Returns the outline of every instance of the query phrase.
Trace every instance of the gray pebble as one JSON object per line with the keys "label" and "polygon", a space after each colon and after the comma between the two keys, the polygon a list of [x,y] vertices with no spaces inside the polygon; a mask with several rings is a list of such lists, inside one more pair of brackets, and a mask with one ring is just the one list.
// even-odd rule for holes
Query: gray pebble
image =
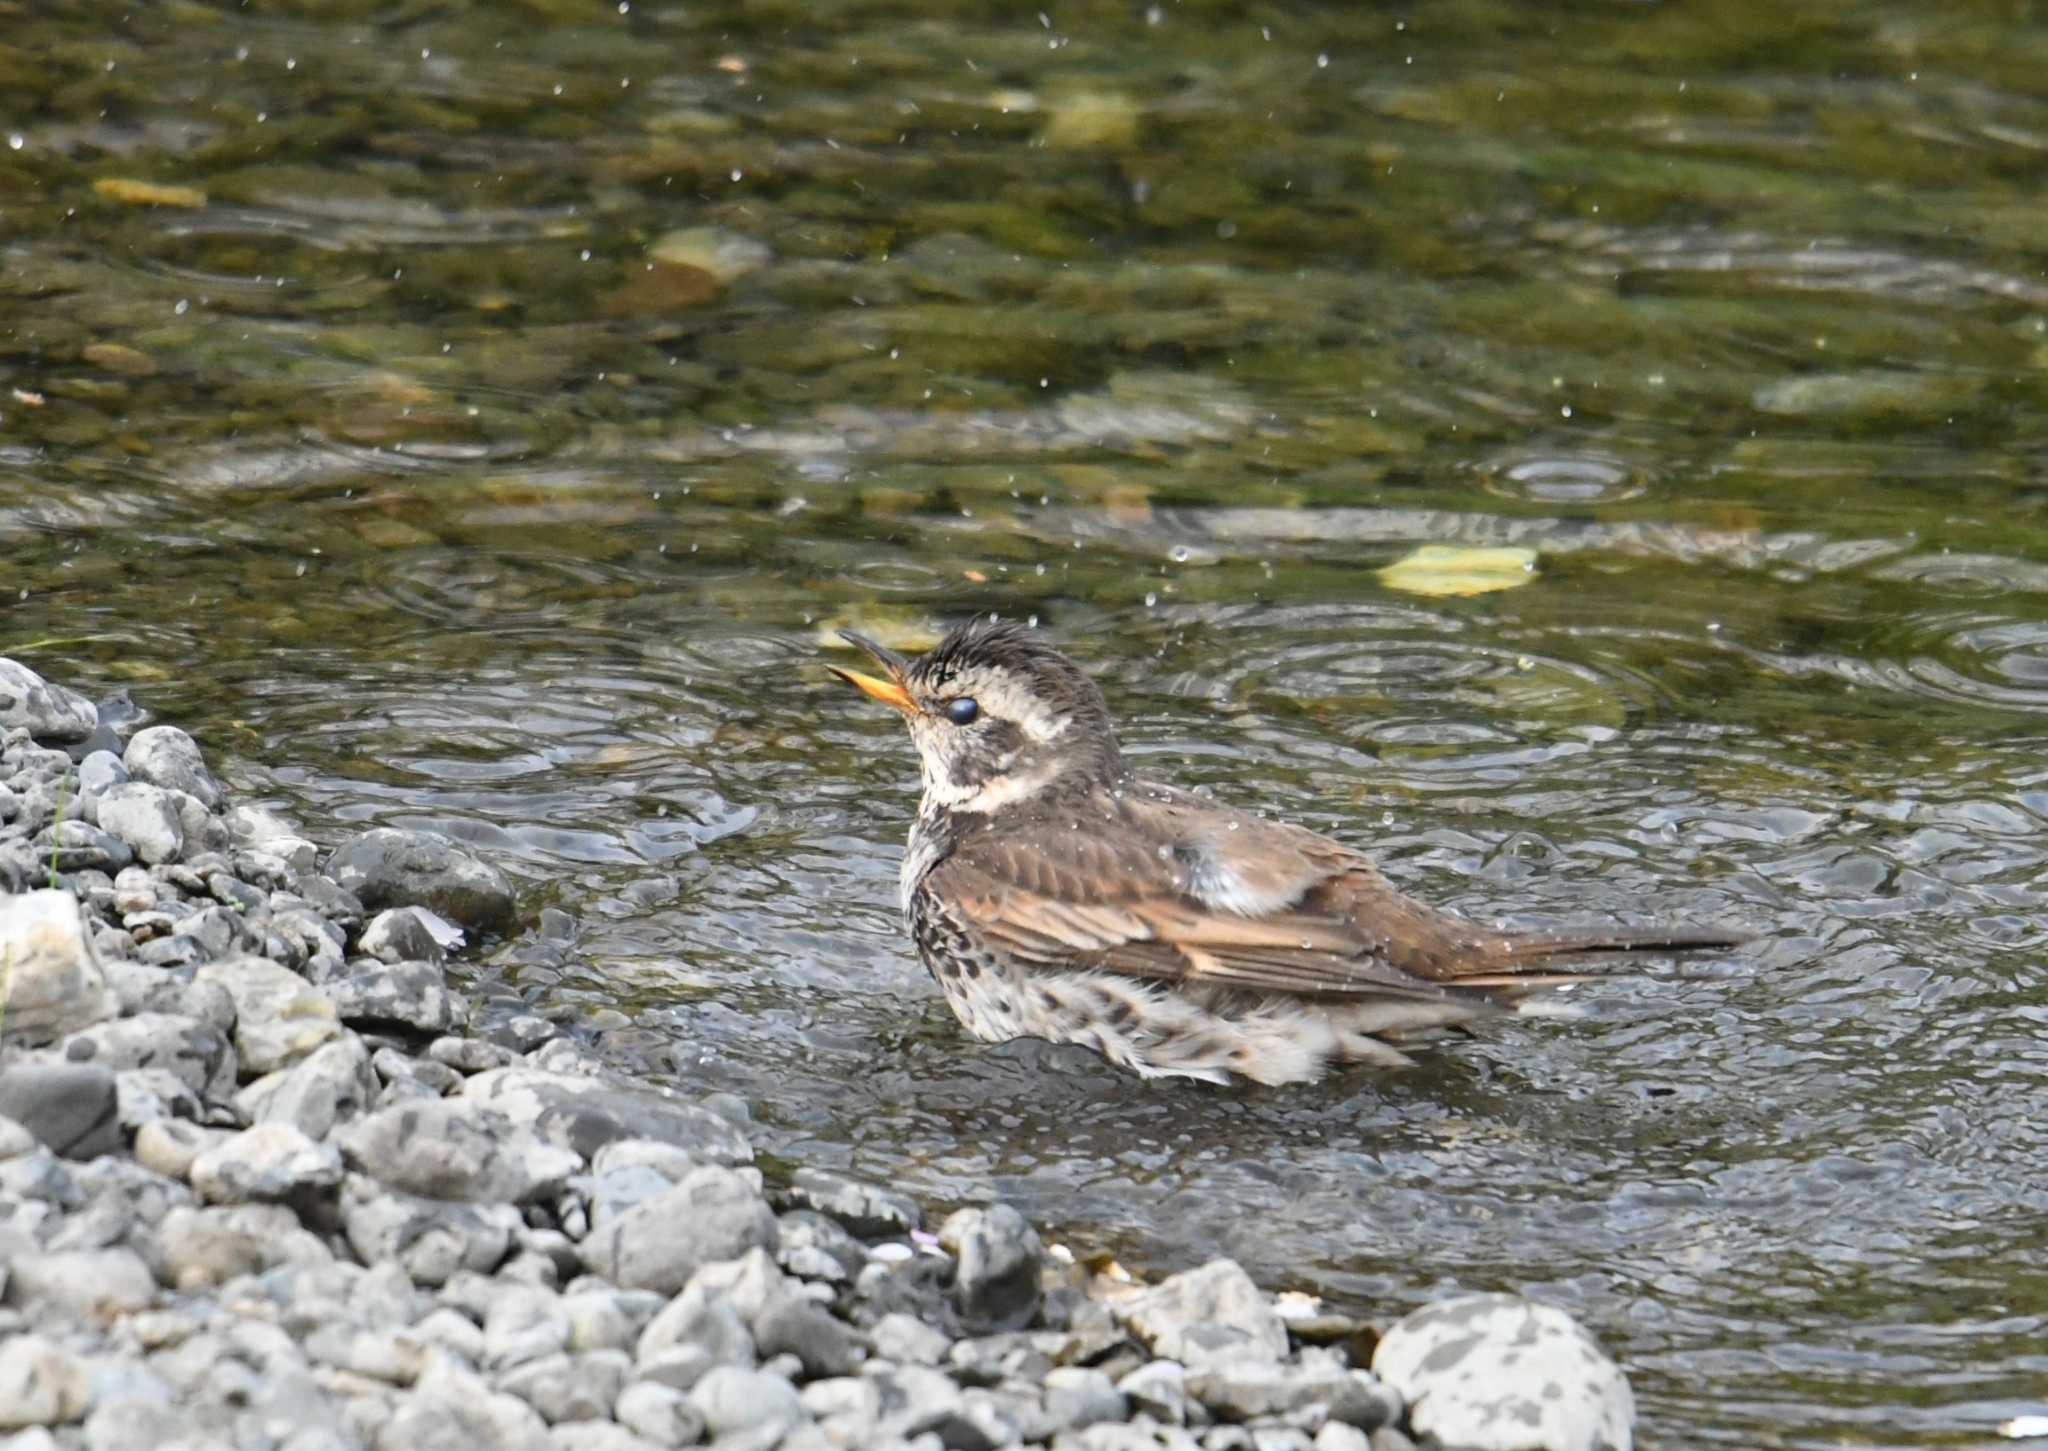
{"label": "gray pebble", "polygon": [[806,1378],[843,1375],[851,1371],[860,1359],[858,1348],[846,1327],[817,1304],[795,1295],[786,1295],[767,1308],[753,1324],[758,1351],[766,1358],[786,1353],[797,1357]]}
{"label": "gray pebble", "polygon": [[207,887],[210,894],[220,905],[245,916],[266,912],[272,909],[270,894],[225,872],[213,872],[207,876]]}
{"label": "gray pebble", "polygon": [[70,1035],[60,1047],[67,1062],[96,1065],[117,1072],[134,1069],[161,1069],[174,1075],[191,1093],[202,1100],[222,1102],[233,1092],[238,1060],[225,1033],[198,1019],[162,1013],[144,1012],[133,1016],[102,1023]]}
{"label": "gray pebble", "polygon": [[347,1321],[330,1321],[313,1326],[304,1339],[304,1352],[310,1361],[394,1385],[409,1385],[417,1381],[427,1356],[426,1344],[408,1332],[377,1328],[367,1328]]}
{"label": "gray pebble", "polygon": [[527,1202],[560,1195],[569,1177],[584,1168],[576,1154],[547,1143],[530,1130],[518,1128],[487,1104],[466,1097],[428,1099],[382,1109],[342,1129],[336,1141],[352,1166],[392,1187],[425,1197],[450,1200]]}
{"label": "gray pebble", "polygon": [[901,1312],[892,1312],[881,1317],[868,1330],[869,1341],[876,1355],[884,1359],[910,1364],[938,1365],[946,1358],[951,1343],[944,1333],[914,1316]]}
{"label": "gray pebble", "polygon": [[401,1079],[409,1079],[423,1084],[435,1095],[444,1095],[459,1088],[463,1076],[445,1065],[426,1058],[414,1058],[398,1049],[389,1046],[378,1049],[372,1056],[372,1066],[383,1083],[388,1084]]}
{"label": "gray pebble", "polygon": [[57,1153],[81,1160],[118,1149],[121,1140],[116,1075],[97,1065],[37,1064],[0,1070],[0,1114],[21,1124],[40,1142]]}
{"label": "gray pebble", "polygon": [[413,960],[325,980],[324,987],[344,1021],[368,1027],[394,1026],[422,1033],[444,1033],[467,1022],[467,1008],[448,987],[445,969],[433,961]]}
{"label": "gray pebble", "polygon": [[274,962],[258,957],[240,957],[199,967],[197,981],[215,983],[226,991],[236,1006],[235,1043],[245,1074],[265,1074],[300,1059],[343,1032],[332,1002],[303,979]]}
{"label": "gray pebble", "polygon": [[108,1397],[95,1392],[93,1409],[84,1421],[83,1432],[86,1451],[151,1451],[178,1443],[178,1439],[198,1432],[192,1418],[172,1405],[141,1396]]}
{"label": "gray pebble", "polygon": [[48,683],[34,671],[12,659],[0,657],[0,729],[24,728],[35,740],[58,743],[83,740],[92,734],[98,723],[98,711],[91,701],[64,686]]}
{"label": "gray pebble", "polygon": [[366,1046],[356,1034],[345,1031],[294,1064],[254,1080],[235,1097],[236,1109],[251,1123],[277,1122],[291,1124],[310,1138],[323,1141],[337,1126],[349,1123],[369,1111],[379,1089]]}
{"label": "gray pebble", "polygon": [[128,1248],[16,1255],[9,1264],[10,1294],[19,1303],[54,1305],[80,1318],[103,1319],[148,1308],[154,1300],[157,1288],[154,1276],[141,1257]]}
{"label": "gray pebble", "polygon": [[342,1180],[342,1158],[332,1145],[315,1142],[291,1123],[260,1123],[202,1151],[189,1168],[192,1186],[210,1201],[221,1203],[274,1201],[333,1188]]}
{"label": "gray pebble", "polygon": [[681,1289],[700,1266],[714,1261],[732,1259],[757,1246],[773,1251],[779,1230],[764,1198],[748,1177],[735,1170],[710,1166],[694,1170],[673,1188],[630,1209],[589,1236],[583,1247],[586,1262],[620,1286],[672,1293]]}
{"label": "gray pebble", "polygon": [[488,1307],[482,1326],[482,1367],[497,1372],[532,1361],[559,1354],[568,1348],[573,1322],[559,1294],[528,1286],[500,1292]]}
{"label": "gray pebble", "polygon": [[636,1375],[641,1379],[666,1386],[681,1392],[687,1392],[717,1363],[703,1346],[684,1341],[636,1358]]}
{"label": "gray pebble", "polygon": [[480,1377],[445,1359],[430,1362],[411,1395],[400,1398],[396,1412],[376,1433],[375,1451],[447,1451],[451,1448],[488,1448],[492,1451],[555,1451],[543,1418],[521,1399],[491,1389]]}
{"label": "gray pebble", "polygon": [[682,1447],[692,1445],[702,1439],[706,1427],[702,1414],[684,1392],[656,1382],[640,1380],[625,1386],[616,1400],[614,1412],[619,1423],[658,1446]]}
{"label": "gray pebble", "polygon": [[516,1062],[516,1056],[507,1049],[486,1040],[462,1037],[442,1037],[429,1044],[426,1053],[428,1060],[444,1065],[466,1075],[479,1074],[488,1070],[505,1068]]}
{"label": "gray pebble", "polygon": [[702,1350],[709,1365],[754,1366],[758,1352],[750,1328],[729,1298],[695,1284],[678,1295],[650,1321],[637,1343],[637,1357],[644,1367],[673,1346],[689,1346]]}
{"label": "gray pebble", "polygon": [[851,1279],[868,1262],[865,1248],[835,1220],[810,1210],[792,1210],[779,1216],[778,1262],[791,1274],[840,1285]]}
{"label": "gray pebble", "polygon": [[1219,1359],[1188,1373],[1185,1383],[1187,1394],[1223,1420],[1240,1421],[1293,1416],[1314,1405],[1322,1405],[1329,1416],[1369,1430],[1391,1419],[1401,1411],[1397,1400],[1365,1372],[1248,1357],[1240,1360]]}
{"label": "gray pebble", "polygon": [[737,1166],[752,1163],[753,1151],[745,1136],[723,1116],[655,1089],[619,1083],[613,1076],[598,1077],[526,1067],[508,1067],[478,1073],[465,1085],[464,1094],[494,1104],[515,1122],[530,1125],[544,1137],[591,1159],[606,1143],[629,1138],[653,1139],[681,1148],[700,1164]]}
{"label": "gray pebble", "polygon": [[217,983],[198,983],[188,975],[169,972],[140,963],[109,960],[101,956],[105,980],[124,1016],[156,1013],[194,1019],[231,1038],[235,1019],[233,1000]]}
{"label": "gray pebble", "polygon": [[143,862],[152,865],[177,859],[184,849],[185,837],[182,820],[168,793],[156,786],[138,780],[109,785],[94,798],[96,820],[101,829],[117,837]]}
{"label": "gray pebble", "polygon": [[1234,1260],[1219,1259],[1173,1276],[1112,1307],[1134,1335],[1160,1358],[1175,1360],[1191,1368],[1217,1360],[1252,1358],[1278,1360],[1288,1353],[1286,1327],[1268,1299]]}
{"label": "gray pebble", "polygon": [[165,1069],[135,1069],[116,1073],[117,1118],[124,1131],[132,1134],[146,1123],[164,1120],[198,1120],[204,1112],[201,1099],[176,1075]]}
{"label": "gray pebble", "polygon": [[1076,1429],[1100,1422],[1124,1420],[1129,1412],[1126,1398],[1106,1373],[1091,1367],[1065,1366],[1053,1370],[1046,1376],[1044,1385],[1046,1414],[1057,1430]]}
{"label": "gray pebble", "polygon": [[417,1285],[442,1285],[460,1270],[494,1271],[505,1259],[523,1225],[518,1210],[509,1204],[453,1204],[390,1191],[358,1174],[344,1180],[341,1208],[343,1228],[351,1246],[366,1263],[395,1259]]}
{"label": "gray pebble", "polygon": [[[387,909],[378,913],[363,927],[358,943],[358,951],[387,964],[411,960],[439,963],[445,960],[448,948],[461,942],[462,933],[427,909],[410,906]],[[446,933],[453,934],[453,943],[448,942]]]}
{"label": "gray pebble", "polygon": [[95,750],[87,754],[78,764],[78,783],[81,799],[99,796],[112,787],[126,782],[129,778],[119,756],[110,750]]}
{"label": "gray pebble", "polygon": [[0,1429],[59,1424],[78,1419],[86,1407],[89,1386],[87,1367],[79,1358],[55,1342],[39,1334],[21,1334],[0,1338]]}
{"label": "gray pebble", "polygon": [[226,1207],[174,1207],[164,1215],[155,1235],[163,1283],[184,1294],[202,1293],[242,1276],[258,1274],[282,1265],[314,1265],[330,1263],[332,1256],[319,1238],[303,1228],[290,1210],[282,1206],[250,1204]]}
{"label": "gray pebble", "polygon": [[12,1117],[0,1116],[0,1161],[10,1160],[29,1153],[36,1145],[37,1141],[33,1133],[28,1128]]}
{"label": "gray pebble", "polygon": [[81,819],[67,818],[57,822],[37,838],[37,857],[39,862],[53,861],[60,872],[72,872],[88,869],[115,871],[129,865],[134,859],[134,850],[118,837]]}
{"label": "gray pebble", "polygon": [[662,1451],[661,1443],[651,1442],[619,1424],[602,1420],[566,1421],[553,1427],[551,1434],[555,1451]]}
{"label": "gray pebble", "polygon": [[714,1438],[769,1425],[781,1432],[796,1424],[804,1415],[796,1389],[788,1381],[764,1372],[735,1366],[717,1366],[705,1375],[690,1392],[690,1399],[703,1417],[706,1429]]}
{"label": "gray pebble", "polygon": [[263,807],[244,804],[235,806],[227,811],[224,818],[232,840],[238,846],[260,848],[288,860],[293,858],[298,845],[311,846],[296,827],[282,816]]}
{"label": "gray pebble", "polygon": [[444,1306],[430,1311],[413,1326],[413,1334],[425,1345],[442,1347],[475,1364],[482,1364],[486,1354],[484,1333],[468,1316],[453,1308]]}
{"label": "gray pebble", "polygon": [[1158,1359],[1129,1372],[1116,1385],[1134,1412],[1146,1415],[1163,1424],[1182,1425],[1188,1420],[1188,1399],[1185,1384],[1186,1371],[1178,1362]]}
{"label": "gray pebble", "polygon": [[213,960],[227,955],[232,947],[246,936],[242,918],[216,902],[178,918],[173,927],[174,934],[188,938],[198,946],[203,960]]}
{"label": "gray pebble", "polygon": [[1043,1250],[1037,1235],[1023,1215],[1007,1204],[997,1204],[985,1209],[964,1208],[950,1216],[940,1230],[939,1241],[953,1250],[958,1262],[951,1296],[965,1326],[978,1330],[1013,1329],[1029,1323],[1038,1308]]}
{"label": "gray pebble", "polygon": [[136,1130],[134,1149],[137,1162],[157,1173],[179,1180],[188,1179],[190,1166],[200,1153],[229,1136],[226,1132],[206,1128],[198,1124],[173,1118],[164,1118],[144,1124]]}
{"label": "gray pebble", "polygon": [[871,1239],[904,1236],[921,1225],[921,1217],[915,1202],[905,1196],[861,1180],[826,1170],[799,1168],[794,1171],[784,1197],[790,1207],[812,1210],[833,1218],[854,1234]]}
{"label": "gray pebble", "polygon": [[619,1293],[607,1287],[563,1295],[562,1306],[570,1322],[568,1349],[578,1352],[609,1349],[629,1350],[635,1346],[646,1322],[638,1319],[624,1306]]}
{"label": "gray pebble", "polygon": [[631,1370],[631,1358],[618,1349],[577,1354],[559,1353],[528,1361],[497,1376],[497,1387],[528,1402],[550,1423],[608,1418]]}
{"label": "gray pebble", "polygon": [[461,925],[478,930],[493,930],[511,923],[515,903],[505,875],[447,837],[419,831],[377,828],[361,833],[338,849],[328,864],[328,872],[340,886],[356,895],[370,911],[390,906],[423,905]]}
{"label": "gray pebble", "polygon": [[184,836],[184,854],[188,863],[206,859],[204,874],[225,870],[227,865],[216,856],[229,845],[229,837],[224,823],[212,813],[206,801],[188,791],[175,788],[166,788],[168,796],[178,813]]}
{"label": "gray pebble", "polygon": [[218,784],[206,767],[199,746],[188,733],[174,726],[156,726],[137,732],[129,741],[123,756],[123,765],[132,780],[181,791],[197,799],[210,809],[218,805],[221,793]]}

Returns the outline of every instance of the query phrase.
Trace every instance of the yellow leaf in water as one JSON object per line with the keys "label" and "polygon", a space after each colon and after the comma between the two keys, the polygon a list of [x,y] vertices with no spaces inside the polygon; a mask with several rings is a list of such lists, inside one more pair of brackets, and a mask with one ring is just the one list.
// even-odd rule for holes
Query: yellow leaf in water
{"label": "yellow leaf in water", "polygon": [[201,208],[207,205],[207,193],[197,188],[153,183],[129,178],[110,177],[97,179],[93,185],[94,193],[106,199],[132,205],[148,205],[187,208]]}
{"label": "yellow leaf in water", "polygon": [[1389,589],[1430,596],[1466,596],[1514,588],[1534,579],[1537,556],[1533,550],[1516,547],[1481,547],[1425,545],[1377,572],[1380,582]]}
{"label": "yellow leaf in water", "polygon": [[158,370],[155,360],[147,354],[122,344],[109,342],[97,342],[84,346],[81,354],[84,360],[106,371],[133,377],[153,376]]}

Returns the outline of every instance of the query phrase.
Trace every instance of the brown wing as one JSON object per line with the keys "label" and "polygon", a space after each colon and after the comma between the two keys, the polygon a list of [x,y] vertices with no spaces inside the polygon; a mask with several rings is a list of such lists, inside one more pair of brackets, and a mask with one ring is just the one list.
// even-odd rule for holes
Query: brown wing
{"label": "brown wing", "polygon": [[1172,788],[1129,781],[1122,790],[1046,805],[1029,820],[1005,819],[1001,831],[970,834],[930,875],[941,896],[960,903],[959,920],[1017,959],[1051,967],[1088,966],[1142,977],[1317,996],[1506,997],[1580,980],[1584,974],[1551,970],[1559,958],[1737,946],[1749,935],[1729,929],[1599,927],[1546,933],[1502,932],[1429,907],[1397,891],[1358,852],[1311,831],[1246,815]]}
{"label": "brown wing", "polygon": [[1400,996],[1436,1000],[1462,995],[1440,980],[1502,962],[1507,940],[1494,934],[1495,948],[1469,923],[1433,911],[1399,894],[1354,851],[1311,832],[1260,820],[1167,788],[1135,787],[1039,812],[1031,821],[1006,820],[999,832],[973,833],[933,870],[927,881],[988,944],[1025,963],[1066,968],[1081,966],[1157,979],[1319,996]]}

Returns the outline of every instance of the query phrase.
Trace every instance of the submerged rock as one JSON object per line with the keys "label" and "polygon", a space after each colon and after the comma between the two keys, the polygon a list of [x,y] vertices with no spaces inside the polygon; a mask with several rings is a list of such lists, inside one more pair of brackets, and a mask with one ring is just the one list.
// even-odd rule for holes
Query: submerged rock
{"label": "submerged rock", "polygon": [[421,904],[465,927],[492,931],[510,924],[515,901],[505,875],[451,839],[425,832],[378,827],[359,835],[338,849],[329,863],[329,873],[341,887],[357,896],[367,910]]}

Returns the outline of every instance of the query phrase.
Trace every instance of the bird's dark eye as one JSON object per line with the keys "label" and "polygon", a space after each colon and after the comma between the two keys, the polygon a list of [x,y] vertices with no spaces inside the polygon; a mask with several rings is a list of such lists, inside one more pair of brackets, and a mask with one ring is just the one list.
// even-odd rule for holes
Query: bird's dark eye
{"label": "bird's dark eye", "polygon": [[960,726],[971,725],[979,716],[979,705],[973,697],[960,696],[947,701],[942,708],[945,715],[954,724]]}

